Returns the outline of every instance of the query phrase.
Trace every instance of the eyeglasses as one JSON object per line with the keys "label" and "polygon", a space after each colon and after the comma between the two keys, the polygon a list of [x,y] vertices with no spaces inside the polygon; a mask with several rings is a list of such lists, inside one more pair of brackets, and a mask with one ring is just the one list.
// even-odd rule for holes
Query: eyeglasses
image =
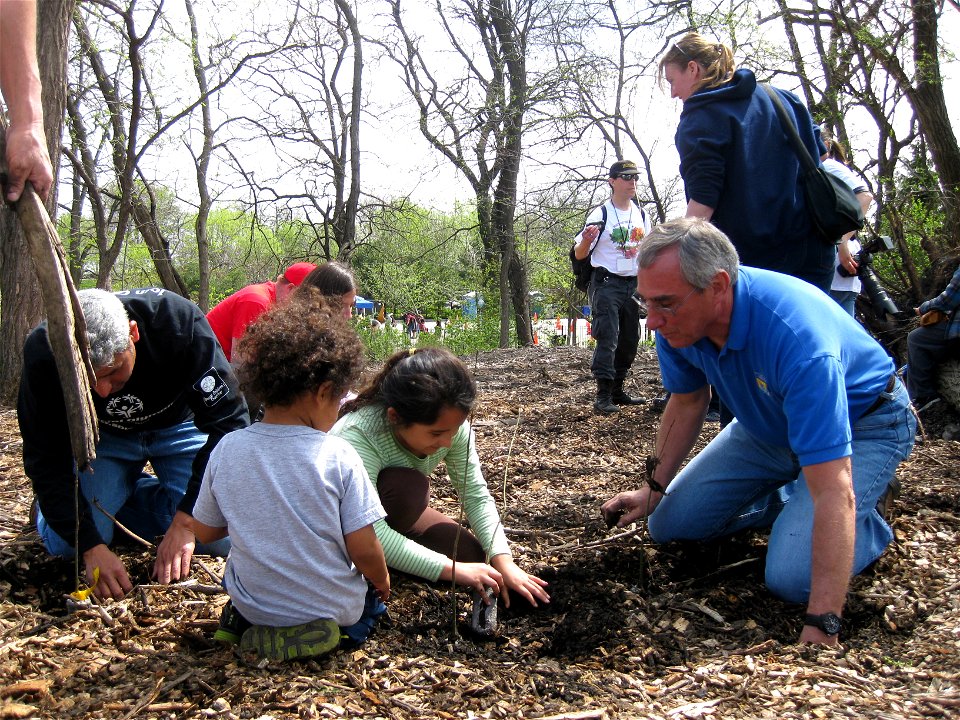
{"label": "eyeglasses", "polygon": [[620,179],[627,181],[637,181],[639,178],[639,174],[635,173],[621,173],[614,176]]}
{"label": "eyeglasses", "polygon": [[642,313],[647,314],[652,310],[661,315],[671,317],[675,316],[684,303],[695,293],[703,291],[699,288],[694,288],[683,298],[678,302],[668,305],[658,302],[654,302],[650,304],[637,292],[632,293],[632,299],[639,307]]}

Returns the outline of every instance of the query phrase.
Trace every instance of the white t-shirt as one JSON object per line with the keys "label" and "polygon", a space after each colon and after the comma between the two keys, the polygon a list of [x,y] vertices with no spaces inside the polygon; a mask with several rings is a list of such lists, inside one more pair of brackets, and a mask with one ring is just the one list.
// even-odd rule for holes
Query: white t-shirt
{"label": "white t-shirt", "polygon": [[[826,171],[843,181],[856,193],[866,191],[866,184],[851,169],[842,163],[832,158],[828,158],[822,162]],[[860,292],[862,284],[858,276],[854,275],[847,277],[841,275],[835,271],[832,279],[831,290],[839,291]],[[862,248],[855,235],[849,242],[848,246],[853,256]]]}
{"label": "white t-shirt", "polygon": [[602,207],[606,207],[607,216],[604,230],[596,241],[596,245],[590,260],[593,267],[603,267],[611,273],[627,277],[637,276],[637,252],[641,241],[651,230],[651,225],[646,213],[631,200],[629,210],[619,210],[613,204],[611,199],[604,204],[593,209],[587,219],[586,225],[603,221]]}
{"label": "white t-shirt", "polygon": [[210,456],[193,516],[205,525],[228,528],[232,543],[223,584],[239,612],[253,624],[282,627],[300,624],[320,618],[331,618],[343,627],[356,623],[362,614],[368,585],[347,554],[344,536],[366,527],[386,516],[357,452],[344,440],[304,426],[258,423],[224,436]]}

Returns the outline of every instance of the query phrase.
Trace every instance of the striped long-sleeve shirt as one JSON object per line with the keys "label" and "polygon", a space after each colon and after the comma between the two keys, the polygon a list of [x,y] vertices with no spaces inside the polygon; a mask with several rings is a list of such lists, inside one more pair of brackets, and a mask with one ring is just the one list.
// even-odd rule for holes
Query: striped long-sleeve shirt
{"label": "striped long-sleeve shirt", "polygon": [[[340,419],[330,432],[347,440],[361,457],[371,481],[376,485],[381,470],[393,467],[413,468],[430,477],[440,462],[444,460],[450,481],[457,494],[471,528],[486,552],[488,559],[501,554],[511,554],[496,506],[483,477],[472,431],[468,422],[464,422],[453,437],[451,446],[421,459],[400,445],[385,419],[385,409],[379,405],[371,405],[349,414]],[[433,581],[437,580],[447,561],[445,556],[429,549],[393,530],[383,519],[374,525],[389,567]]]}

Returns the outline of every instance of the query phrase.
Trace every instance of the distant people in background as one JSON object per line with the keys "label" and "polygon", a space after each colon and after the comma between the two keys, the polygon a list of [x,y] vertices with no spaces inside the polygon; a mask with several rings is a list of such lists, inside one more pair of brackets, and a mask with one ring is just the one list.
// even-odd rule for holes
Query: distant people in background
{"label": "distant people in background", "polygon": [[424,318],[416,312],[407,312],[404,316],[404,322],[407,334],[411,341],[416,339],[424,328]]}
{"label": "distant people in background", "polygon": [[[468,417],[476,398],[476,385],[465,364],[444,348],[402,350],[390,357],[379,373],[360,391],[359,396],[344,405],[344,413],[331,432],[349,442],[358,451],[388,516],[374,525],[390,568],[433,581],[452,581],[475,590],[475,629],[484,633],[484,620],[488,618],[487,589],[502,597],[506,606],[511,606],[511,592],[533,605],[549,602],[545,581],[523,571],[514,562],[497,508],[484,479]],[[432,473],[442,461],[470,529],[429,506]]]}
{"label": "distant people in background", "polygon": [[607,414],[619,412],[619,405],[632,405],[642,403],[644,399],[630,396],[624,388],[625,379],[635,359],[639,343],[639,308],[632,298],[636,284],[636,254],[643,238],[651,229],[650,221],[643,209],[635,202],[639,170],[634,161],[622,160],[610,165],[607,181],[611,189],[610,199],[590,212],[575,248],[576,258],[583,260],[589,256],[593,270],[588,291],[591,315],[591,333],[596,343],[591,364],[591,371],[597,385],[594,409],[600,413]]}
{"label": "distant people in background", "polygon": [[[835,250],[817,238],[808,216],[803,193],[798,188],[801,166],[770,98],[757,84],[753,71],[736,67],[730,48],[691,32],[672,45],[659,63],[659,75],[670,84],[671,96],[684,102],[675,138],[687,200],[686,216],[709,219],[732,240],[742,264],[789,274],[808,281],[828,293],[835,273]],[[800,137],[814,159],[827,152],[820,139],[820,130],[801,101],[794,94],[776,89],[788,113],[793,115]]]}
{"label": "distant people in background", "polygon": [[52,167],[45,136],[41,92],[41,84],[36,53],[36,5],[34,0],[0,0],[0,88],[6,107],[9,124],[6,133],[6,157],[8,172],[6,195],[8,201],[15,202],[20,198],[25,182],[29,181],[41,199],[46,200],[53,182]]}
{"label": "distant people in background", "polygon": [[[96,376],[92,398],[99,424],[99,439],[90,469],[79,475],[79,507],[75,495],[75,465],[68,429],[67,412],[45,322],[27,336],[17,410],[23,444],[24,470],[32,482],[38,509],[35,526],[50,554],[65,557],[82,556],[87,581],[98,597],[119,599],[133,587],[123,561],[109,549],[117,532],[114,519],[149,542],[162,533],[153,573],[163,583],[188,576],[196,543],[190,517],[209,454],[226,433],[247,426],[247,408],[237,389],[236,378],[199,306],[160,287],[110,292],[93,288],[78,293]],[[227,542],[203,552],[226,554]],[[95,569],[99,569],[99,581],[94,580]],[[153,475],[144,469],[150,463]]]}
{"label": "distant people in background", "polygon": [[276,303],[284,301],[290,294],[317,266],[308,262],[299,262],[290,266],[273,281],[268,281],[247,286],[227,297],[207,313],[207,319],[214,331],[228,360],[234,363],[233,353],[234,343],[241,338],[249,325],[262,314]]}
{"label": "distant people in background", "polygon": [[[830,294],[851,316],[855,316],[855,301],[861,289],[861,282],[857,274],[857,263],[853,256],[862,248],[854,232],[850,232],[842,238],[837,248],[837,264],[831,285]],[[849,168],[845,148],[828,130],[822,128],[822,138],[828,152],[821,159],[825,169],[850,187],[856,195],[864,215],[873,202],[873,197],[864,181]],[[846,274],[840,273],[842,267]]]}
{"label": "distant people in background", "polygon": [[300,288],[310,287],[317,290],[328,299],[330,304],[341,309],[342,314],[347,318],[351,317],[357,293],[355,278],[348,267],[336,261],[330,261],[319,265],[303,278]]}
{"label": "distant people in background", "polygon": [[364,366],[363,345],[343,316],[339,296],[331,306],[316,289],[305,285],[297,291],[297,301],[276,306],[252,324],[242,339],[241,386],[262,399],[265,407],[262,421],[225,437],[210,458],[194,511],[195,532],[201,540],[212,541],[229,534],[233,543],[222,581],[230,597],[215,637],[277,661],[322,655],[338,647],[362,643],[386,609],[382,601],[390,596],[390,579],[383,553],[372,524],[386,515],[357,453],[345,440],[329,435],[343,397]]}
{"label": "distant people in background", "polygon": [[913,311],[921,317],[920,325],[908,334],[908,368],[906,376],[908,391],[917,411],[924,410],[940,400],[936,378],[938,366],[946,360],[960,357],[960,271],[959,266],[944,291],[936,297],[921,304]]}

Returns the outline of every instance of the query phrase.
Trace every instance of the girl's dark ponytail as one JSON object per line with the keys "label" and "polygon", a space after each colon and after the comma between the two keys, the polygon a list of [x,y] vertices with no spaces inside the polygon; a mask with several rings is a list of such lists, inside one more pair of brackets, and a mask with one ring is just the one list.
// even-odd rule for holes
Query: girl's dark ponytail
{"label": "girl's dark ponytail", "polygon": [[357,395],[343,406],[340,416],[372,404],[393,408],[404,425],[435,423],[441,411],[448,406],[469,414],[476,399],[476,385],[465,364],[445,348],[430,347],[400,351],[391,356],[383,367]]}

